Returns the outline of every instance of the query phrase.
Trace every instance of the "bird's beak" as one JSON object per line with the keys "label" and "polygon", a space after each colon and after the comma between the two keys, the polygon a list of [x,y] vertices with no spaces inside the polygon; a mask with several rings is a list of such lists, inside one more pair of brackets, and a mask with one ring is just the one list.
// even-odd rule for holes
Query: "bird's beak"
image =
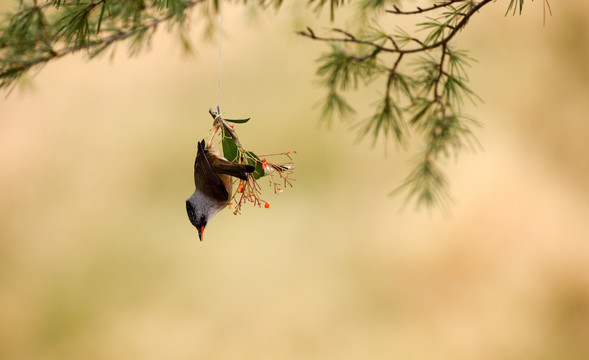
{"label": "bird's beak", "polygon": [[205,226],[204,225],[199,228],[197,228],[200,241],[202,242],[203,238],[204,230]]}

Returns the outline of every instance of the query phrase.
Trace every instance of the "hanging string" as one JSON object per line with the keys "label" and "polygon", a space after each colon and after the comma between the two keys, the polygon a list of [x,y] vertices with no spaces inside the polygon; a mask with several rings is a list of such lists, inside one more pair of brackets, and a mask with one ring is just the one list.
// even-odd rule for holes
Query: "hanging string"
{"label": "hanging string", "polygon": [[222,57],[222,51],[223,29],[223,0],[218,0],[219,12],[219,45],[218,68],[217,91],[217,116],[220,116],[220,107],[221,85],[221,79]]}

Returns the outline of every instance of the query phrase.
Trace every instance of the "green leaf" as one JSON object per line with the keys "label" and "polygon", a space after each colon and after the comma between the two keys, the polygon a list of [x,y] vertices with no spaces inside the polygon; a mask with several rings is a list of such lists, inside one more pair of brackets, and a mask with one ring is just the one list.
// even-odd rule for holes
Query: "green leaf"
{"label": "green leaf", "polygon": [[338,94],[335,90],[329,91],[329,93],[325,102],[323,106],[321,119],[324,124],[329,128],[336,113],[340,119],[344,120],[350,117],[355,111],[343,97]]}
{"label": "green leaf", "polygon": [[262,163],[256,154],[250,151],[246,151],[247,162],[251,165],[255,167],[255,169],[253,173],[252,173],[254,177],[256,180],[264,176],[265,174]]}
{"label": "green leaf", "polygon": [[237,146],[235,142],[228,131],[224,128],[224,135],[222,141],[223,154],[226,159],[231,162],[236,162],[238,154],[238,151]]}
{"label": "green leaf", "polygon": [[410,119],[409,123],[413,125],[419,122],[427,113],[430,108],[434,103],[433,101],[429,101],[426,99],[417,99],[417,100],[413,106],[415,110],[414,116]]}
{"label": "green leaf", "polygon": [[102,4],[100,13],[98,21],[97,26],[96,34],[99,34],[104,14],[106,7],[107,2],[103,2]]}
{"label": "green leaf", "polygon": [[519,4],[519,14],[521,15],[523,7],[524,0],[511,0],[509,5],[505,14],[506,17],[512,8],[513,10],[513,14],[514,16],[517,12],[518,6]]}
{"label": "green leaf", "polygon": [[243,119],[224,119],[225,121],[233,123],[245,123],[249,121],[250,119],[251,118],[247,118]]}

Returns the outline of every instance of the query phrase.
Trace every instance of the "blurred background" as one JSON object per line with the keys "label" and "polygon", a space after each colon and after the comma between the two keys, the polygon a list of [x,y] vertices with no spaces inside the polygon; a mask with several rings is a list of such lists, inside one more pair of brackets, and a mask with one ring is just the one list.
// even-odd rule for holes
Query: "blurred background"
{"label": "blurred background", "polygon": [[[203,244],[186,216],[184,201],[193,192],[192,169],[197,142],[208,134],[211,122],[207,109],[217,104],[217,41],[205,42],[195,17],[192,35],[196,50],[194,56],[184,56],[177,38],[160,29],[149,52],[128,59],[126,45],[119,45],[114,56],[87,63],[80,54],[61,59],[36,72],[26,87],[18,88],[0,101],[0,359],[589,359],[589,65],[589,2],[551,2],[553,14],[542,27],[542,1],[526,3],[522,16],[504,16],[507,0],[485,6],[456,41],[479,61],[471,68],[471,85],[485,102],[466,109],[485,125],[475,132],[483,148],[448,161],[446,168],[455,201],[449,212],[404,206],[403,197],[387,197],[406,175],[413,152],[355,142],[348,124],[335,122],[329,130],[318,126],[320,110],[316,105],[325,94],[314,75],[316,58],[327,46],[296,36],[293,31],[311,23],[317,32],[330,26],[324,18],[304,13],[304,4],[289,3],[278,13],[226,6],[221,105],[227,118],[252,117],[251,122],[238,128],[244,146],[259,153],[296,150],[296,186],[275,197],[266,187],[270,210],[246,207],[239,217],[224,209],[209,224]],[[358,119],[364,118],[383,89],[376,87],[357,93]]]}

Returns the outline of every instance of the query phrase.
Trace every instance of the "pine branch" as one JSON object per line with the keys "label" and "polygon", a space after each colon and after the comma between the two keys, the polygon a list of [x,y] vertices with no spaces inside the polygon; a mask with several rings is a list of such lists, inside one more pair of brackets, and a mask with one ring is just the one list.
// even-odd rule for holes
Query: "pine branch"
{"label": "pine branch", "polygon": [[[415,38],[411,38],[423,46],[407,49],[402,49],[395,47],[392,48],[381,45],[369,40],[360,39],[349,32],[338,28],[333,28],[332,31],[344,34],[344,38],[318,36],[309,28],[305,31],[298,31],[297,34],[315,40],[326,42],[336,42],[353,43],[361,45],[367,45],[373,47],[379,51],[394,53],[401,53],[405,54],[422,52],[440,47],[448,43],[461,29],[465,27],[469,19],[479,10],[484,6],[494,0],[483,0],[471,8],[467,13],[458,15],[462,16],[462,20],[455,26],[452,26],[450,32],[440,40],[432,44],[427,45]],[[473,3],[469,0],[456,0],[445,3],[448,6],[454,3],[463,2]]]}
{"label": "pine branch", "polygon": [[166,1],[156,0],[150,3],[136,2],[120,2],[109,0],[98,0],[94,2],[69,2],[56,0],[42,5],[23,6],[20,10],[9,16],[10,22],[1,28],[0,43],[0,88],[9,86],[34,67],[42,65],[70,54],[85,51],[90,58],[97,56],[112,45],[127,39],[133,39],[131,50],[135,51],[150,40],[151,36],[159,25],[166,22],[180,24],[184,21],[184,11],[198,4],[206,2],[203,0],[171,0]]}
{"label": "pine branch", "polygon": [[[420,38],[401,30],[392,35],[378,28],[373,28],[356,33],[336,27],[331,31],[342,36],[324,36],[316,34],[310,27],[297,33],[302,36],[331,44],[332,51],[319,59],[320,65],[318,75],[323,77],[332,97],[338,100],[338,104],[352,113],[353,109],[343,98],[339,92],[358,87],[358,79],[370,81],[381,76],[386,76],[384,94],[374,110],[374,114],[354,127],[358,132],[358,140],[371,135],[373,146],[380,137],[385,144],[391,141],[405,146],[409,128],[420,136],[424,144],[414,169],[394,192],[407,188],[408,197],[416,200],[418,205],[445,205],[450,198],[445,177],[439,164],[442,158],[454,154],[473,143],[471,127],[477,125],[476,121],[461,112],[461,104],[464,98],[478,99],[467,85],[466,67],[472,61],[464,51],[454,50],[449,44],[476,13],[493,0],[448,0],[411,11],[403,11],[396,6],[386,12],[391,15],[419,15],[427,13],[440,13],[417,25],[419,30],[427,32],[426,37]],[[407,68],[411,70],[408,76],[399,70]],[[391,65],[386,65],[391,54],[393,58]]]}

